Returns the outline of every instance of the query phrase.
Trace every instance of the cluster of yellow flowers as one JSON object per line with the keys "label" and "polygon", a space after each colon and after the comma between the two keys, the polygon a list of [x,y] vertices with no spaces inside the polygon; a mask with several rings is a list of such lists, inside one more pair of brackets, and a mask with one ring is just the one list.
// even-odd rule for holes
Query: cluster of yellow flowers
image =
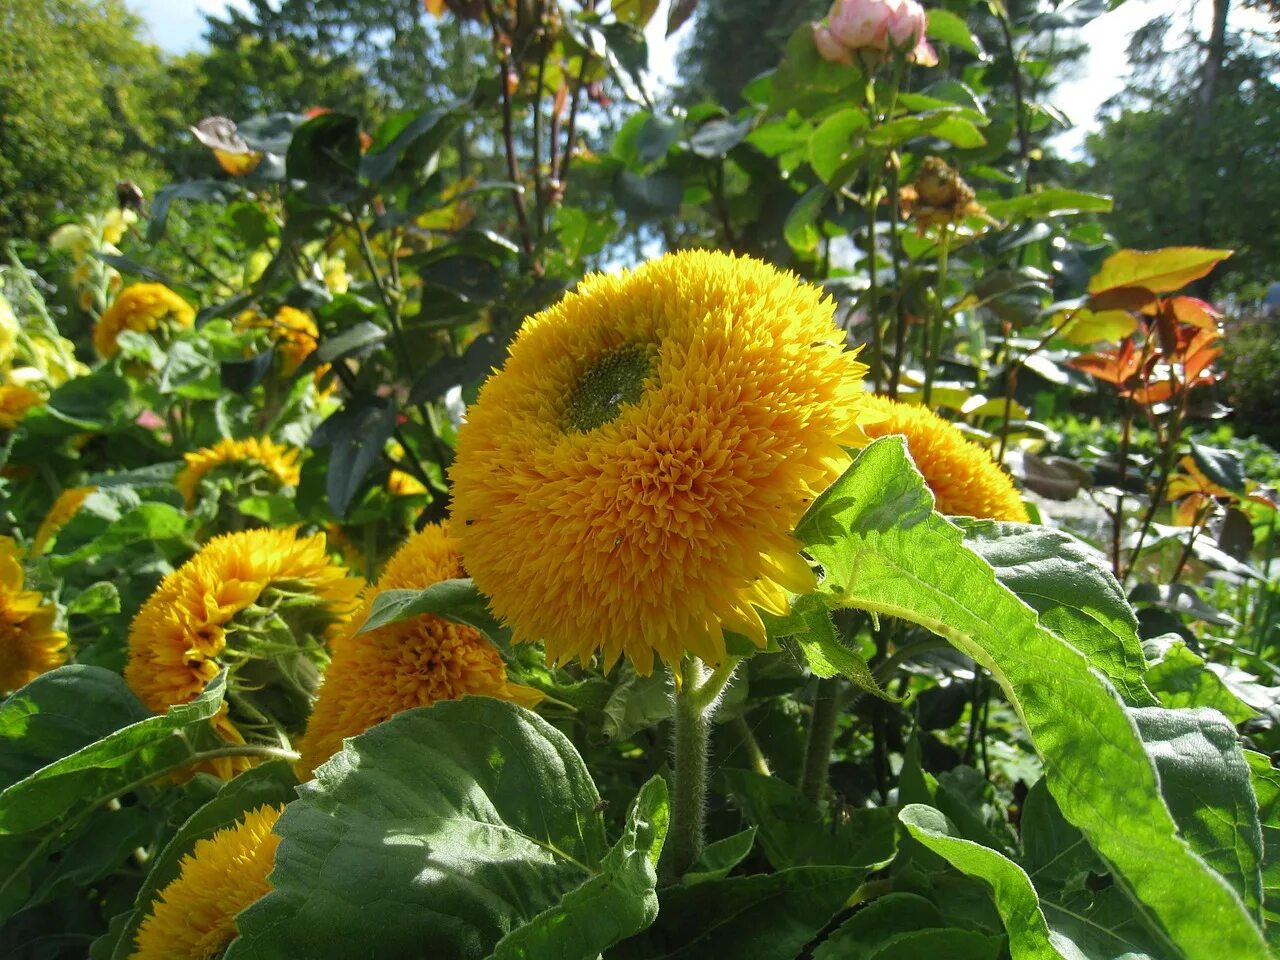
{"label": "cluster of yellow flowers", "polygon": [[[286,376],[291,375],[316,348],[319,342],[319,331],[311,316],[300,310],[286,305],[280,307],[272,318],[253,310],[243,311],[235,321],[241,329],[261,329],[266,330],[281,360],[281,371]],[[317,370],[317,379],[327,370],[327,366]]]}
{"label": "cluster of yellow flowers", "polygon": [[150,333],[164,329],[169,323],[181,327],[190,327],[194,321],[196,310],[179,295],[160,283],[136,283],[125,288],[100,317],[93,330],[93,343],[100,356],[109,359],[119,353],[119,335],[126,330],[142,333]]}

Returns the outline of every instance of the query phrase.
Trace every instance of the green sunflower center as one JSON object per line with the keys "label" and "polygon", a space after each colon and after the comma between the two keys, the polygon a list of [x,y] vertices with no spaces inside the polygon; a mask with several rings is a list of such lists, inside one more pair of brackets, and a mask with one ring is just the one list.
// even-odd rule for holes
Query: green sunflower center
{"label": "green sunflower center", "polygon": [[648,352],[639,345],[628,345],[601,357],[584,372],[570,393],[566,418],[569,426],[580,432],[589,432],[615,419],[619,414],[623,405],[638,401],[643,391],[644,382],[652,373],[652,363]]}

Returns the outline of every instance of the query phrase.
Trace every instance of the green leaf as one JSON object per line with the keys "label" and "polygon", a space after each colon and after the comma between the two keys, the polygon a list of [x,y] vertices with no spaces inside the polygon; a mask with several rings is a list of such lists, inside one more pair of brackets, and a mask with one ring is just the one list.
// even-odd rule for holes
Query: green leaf
{"label": "green leaf", "polygon": [[93,616],[120,613],[121,607],[119,591],[115,583],[108,581],[100,581],[84,589],[68,602],[66,610],[68,615],[89,615]]}
{"label": "green leaf", "polygon": [[1257,918],[1261,921],[1263,841],[1246,761],[1237,743],[1235,727],[1215,710],[1172,710],[1143,708],[1130,711],[1158,773],[1161,791],[1183,837],[1200,856],[1231,884]]}
{"label": "green leaf", "polygon": [[1215,673],[1207,668],[1203,659],[1188,649],[1184,641],[1174,633],[1147,642],[1148,649],[1157,650],[1163,648],[1160,658],[1148,669],[1147,684],[1166,708],[1205,707],[1217,710],[1238,725],[1257,715],[1257,711],[1240,700]]}
{"label": "green leaf", "polygon": [[1077,829],[1065,820],[1041,779],[1030,789],[1022,809],[1023,864],[1039,895],[1042,912],[1054,933],[1071,942],[1087,957],[1118,957],[1125,954],[1154,957],[1166,956],[1172,948],[1164,937],[1152,929],[1140,910]]}
{"label": "green leaf", "polygon": [[[822,181],[834,189],[842,185],[841,181],[853,172],[852,166],[860,149],[861,140],[854,135],[870,126],[868,118],[863,109],[849,108],[837,112],[826,118],[813,133],[808,142],[809,159],[814,171]],[[837,172],[842,173],[842,177],[836,178]]]}
{"label": "green leaf", "polygon": [[905,934],[945,926],[944,916],[934,903],[917,894],[895,891],[866,904],[848,919],[814,951],[813,960],[842,960],[872,956],[877,948]]}
{"label": "green leaf", "polygon": [[682,879],[682,884],[689,885],[708,880],[721,879],[728,875],[737,865],[749,855],[754,846],[757,833],[756,827],[750,827],[729,837],[708,844],[704,849],[701,857],[695,865]]}
{"label": "green leaf", "polygon": [[286,168],[289,179],[305,181],[304,197],[315,204],[350,203],[360,192],[359,173],[361,161],[360,123],[356,116],[331,111],[315,117],[296,127],[286,155]]}
{"label": "green leaf", "polygon": [[129,396],[128,382],[109,367],[103,367],[87,375],[71,379],[52,392],[47,403],[47,410],[57,418],[84,430],[90,431],[110,427],[119,416]]}
{"label": "green leaf", "polygon": [[271,761],[248,770],[223,785],[216,796],[189,817],[150,864],[150,868],[139,890],[133,907],[121,925],[113,925],[114,947],[109,955],[114,960],[127,960],[132,955],[137,927],[151,911],[157,893],[178,876],[182,858],[191,853],[197,841],[210,837],[217,831],[233,824],[247,813],[264,805],[281,806],[293,801],[297,782],[287,762]]}
{"label": "green leaf", "polygon": [[956,14],[941,8],[933,8],[928,11],[928,19],[926,31],[927,38],[944,42],[962,49],[974,56],[981,56],[981,50],[969,29],[965,20]]}
{"label": "green leaf", "polygon": [[978,128],[970,119],[955,115],[946,117],[931,130],[932,136],[946,141],[958,148],[964,150],[970,150],[985,146],[987,141]]}
{"label": "green leaf", "polygon": [[[301,379],[323,364],[330,363],[349,356],[362,356],[387,339],[387,332],[371,320],[361,320],[335,336],[325,338],[303,361],[293,375],[294,380]],[[372,312],[374,306],[359,298],[352,298],[345,301],[334,300],[334,304],[349,303],[353,312],[360,311],[366,303]]]}
{"label": "green leaf", "polygon": [[889,808],[870,808],[850,812],[848,819],[835,827],[826,822],[817,808],[794,787],[780,779],[745,770],[723,769],[718,775],[725,789],[748,822],[756,826],[761,845],[770,864],[779,871],[793,866],[834,865],[859,868],[868,873],[890,862],[896,852],[897,826],[894,811]]}
{"label": "green leaf", "polygon": [[826,187],[820,186],[811,189],[794,204],[784,223],[784,236],[789,245],[798,252],[811,252],[816,249],[820,236],[817,223],[830,194]]}
{"label": "green leaf", "polygon": [[1190,960],[1222,957],[1262,958],[1268,955],[1260,932],[1231,888],[1177,836],[1175,821],[1160,798],[1155,768],[1112,687],[1090,669],[1087,657],[1040,625],[1034,612],[997,581],[991,566],[963,545],[960,529],[933,511],[933,497],[907,457],[902,438],[882,438],[864,450],[851,468],[816,501],[797,528],[797,535],[827,575],[820,589],[833,605],[856,607],[916,623],[944,637],[992,673],[1023,720],[1045,765],[1050,789],[1065,814],[1115,868]]}
{"label": "green leaf", "polygon": [[1042,526],[995,521],[958,519],[967,546],[993,567],[998,580],[1038,613],[1040,624],[1083,652],[1092,666],[1106,676],[1131,706],[1154,706],[1158,703],[1143,681],[1146,665],[1135,616],[1119,583],[1093,550],[1067,533]]}
{"label": "green leaf", "polygon": [[7,788],[40,768],[120,729],[148,718],[151,714],[128,688],[119,674],[98,667],[72,664],[45,673],[11,695],[0,704],[0,789]]}
{"label": "green leaf", "polygon": [[[273,891],[238,916],[241,937],[228,949],[225,960],[294,957],[346,960],[357,942],[362,952],[390,960],[422,957],[425,944],[437,956],[486,956],[508,934],[560,904],[561,898],[601,873],[607,850],[598,794],[580,757],[564,735],[533,713],[495,699],[471,697],[407,711],[347,742],[343,751],[320,767],[275,828],[282,837],[271,879]],[[647,860],[639,821],[645,814],[638,809],[635,848]],[[618,864],[619,877],[633,875]],[[651,792],[644,802],[658,804]]]}
{"label": "green leaf", "polygon": [[368,617],[358,632],[365,633],[385,625],[425,614],[431,614],[449,620],[469,625],[483,633],[500,649],[509,650],[511,632],[489,613],[487,598],[478,591],[470,578],[458,578],[439,582],[421,590],[401,589],[383,590],[375,597]]}
{"label": "green leaf", "polygon": [[342,409],[333,414],[316,429],[307,443],[313,448],[330,447],[326,484],[326,492],[331,509],[338,518],[344,518],[351,503],[361,489],[370,469],[381,455],[396,426],[396,409],[391,401],[380,398],[359,396],[350,398]]}
{"label": "green leaf", "polygon": [[204,179],[169,185],[157,191],[151,202],[150,217],[147,228],[146,241],[149,246],[154,246],[164,237],[168,214],[173,201],[179,199],[210,203],[226,204],[241,193],[240,187],[234,183],[223,180]]}
{"label": "green leaf", "polygon": [[751,118],[738,122],[722,119],[713,119],[699,126],[690,137],[689,142],[690,151],[698,156],[708,159],[723,159],[727,153],[745,139],[751,128]]}
{"label": "green leaf", "polygon": [[678,177],[662,174],[643,175],[624,170],[619,172],[614,181],[614,195],[621,208],[630,215],[638,217],[659,217],[673,215],[678,212],[683,201],[684,185]]}
{"label": "green leaf", "polygon": [[579,887],[565,895],[558,904],[503,938],[491,955],[491,960],[595,960],[603,950],[649,926],[657,916],[656,871],[670,815],[666,782],[656,775],[644,785],[630,808],[621,838],[604,858],[599,873]]}
{"label": "green leaf", "polygon": [[1272,764],[1270,758],[1262,754],[1245,750],[1244,755],[1249,766],[1252,786],[1256,799],[1264,846],[1264,855],[1262,865],[1263,909],[1267,924],[1267,934],[1274,950],[1280,946],[1280,773]]}
{"label": "green leaf", "polygon": [[602,732],[608,741],[619,742],[627,740],[638,731],[655,725],[670,717],[672,709],[672,685],[667,671],[656,671],[647,676],[638,675],[628,660],[619,667],[617,680],[603,708]]}
{"label": "green leaf", "polygon": [[[797,620],[800,628],[793,633],[781,634],[790,637],[800,651],[811,671],[818,677],[829,678],[839,675],[845,677],[860,690],[891,702],[901,701],[884,690],[875,679],[867,663],[857,651],[840,642],[828,611],[819,597],[811,595],[795,600],[789,619]],[[766,615],[767,622],[774,619]],[[770,622],[771,633],[775,632]]]}
{"label": "green leaf", "polygon": [[1060,216],[1092,212],[1104,213],[1112,210],[1112,199],[1106,196],[1058,188],[1050,188],[1004,200],[984,200],[987,211],[991,216],[1013,223],[1024,219]]}
{"label": "green leaf", "polygon": [[360,174],[375,184],[385,179],[398,169],[413,171],[433,168],[440,149],[459,128],[466,118],[461,104],[451,104],[444,107],[434,107],[420,113],[404,112],[391,117],[380,126],[367,151],[359,162]]}
{"label": "green leaf", "polygon": [[1093,295],[1124,287],[1138,287],[1157,294],[1176,291],[1190,283],[1207,275],[1218,263],[1232,256],[1232,251],[1190,247],[1169,247],[1154,251],[1121,250],[1107,258],[1088,284],[1088,292]]}
{"label": "green leaf", "polygon": [[698,960],[715,957],[749,957],[753,960],[792,960],[845,904],[865,877],[865,871],[844,867],[797,867],[765,875],[729,878],[669,888],[660,892],[660,911],[656,923],[641,935],[623,943],[609,953],[609,960]]}
{"label": "green leaf", "polygon": [[951,836],[946,818],[937,810],[919,803],[903,807],[899,817],[911,836],[966,875],[983,880],[991,887],[993,899],[1005,925],[1012,960],[1059,960],[1063,955],[1051,945],[1049,930],[1030,879],[1020,867],[996,851],[970,841]]}

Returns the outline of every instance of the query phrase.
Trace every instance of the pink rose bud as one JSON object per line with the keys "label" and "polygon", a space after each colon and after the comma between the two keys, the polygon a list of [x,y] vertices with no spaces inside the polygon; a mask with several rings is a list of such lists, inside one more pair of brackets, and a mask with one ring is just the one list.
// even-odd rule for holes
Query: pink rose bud
{"label": "pink rose bud", "polygon": [[922,38],[916,46],[908,55],[908,62],[918,65],[928,67],[935,66],[939,63],[937,53],[928,41]]}
{"label": "pink rose bud", "polygon": [[898,0],[897,4],[890,0],[891,10],[886,20],[888,33],[891,44],[898,50],[913,49],[923,40],[927,24],[927,17],[921,5],[915,0]]}
{"label": "pink rose bud", "polygon": [[813,33],[815,45],[820,55],[828,61],[846,64],[852,63],[852,51],[838,41],[827,26],[820,24],[813,24]]}
{"label": "pink rose bud", "polygon": [[137,425],[149,430],[155,430],[165,426],[165,422],[160,416],[150,409],[146,409],[139,414],[135,421]]}
{"label": "pink rose bud", "polygon": [[892,0],[836,0],[828,14],[829,31],[841,44],[852,50],[868,48],[885,50]]}

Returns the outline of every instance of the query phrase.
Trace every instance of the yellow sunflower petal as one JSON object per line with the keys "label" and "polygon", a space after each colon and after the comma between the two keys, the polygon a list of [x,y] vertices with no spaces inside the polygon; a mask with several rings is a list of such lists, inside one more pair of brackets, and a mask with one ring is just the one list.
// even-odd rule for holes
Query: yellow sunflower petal
{"label": "yellow sunflower petal", "polygon": [[184,498],[188,509],[195,507],[200,479],[216,469],[229,464],[246,463],[258,466],[270,473],[282,488],[296,486],[300,480],[299,453],[297,449],[276,443],[268,437],[239,440],[224,438],[213,446],[184,454],[186,464],[175,477],[174,483]]}
{"label": "yellow sunflower petal", "polygon": [[25,581],[20,550],[12,538],[0,536],[0,694],[12,692],[67,661],[67,634],[54,628],[57,608],[51,603],[44,603],[41,593],[24,590]]}
{"label": "yellow sunflower petal", "polygon": [[47,545],[56,535],[75,515],[88,497],[97,490],[97,486],[81,486],[66,489],[57,497],[42,521],[33,540],[32,553],[37,556],[43,553]]}
{"label": "yellow sunflower petal", "polygon": [[93,330],[93,342],[100,356],[110,358],[119,352],[118,337],[122,331],[151,332],[167,321],[187,328],[194,323],[195,309],[181,297],[163,284],[155,283],[137,283],[124,288],[99,319]]}
{"label": "yellow sunflower petal", "polygon": [[333,645],[333,652],[302,745],[300,771],[307,775],[341,748],[343,739],[352,737],[404,710],[470,694],[492,696],[532,708],[543,698],[539,691],[509,682],[501,655],[482,634],[468,626],[425,615],[384,626],[366,633],[358,633],[378,592],[390,589],[422,589],[440,581],[464,575],[456,544],[445,525],[429,525],[411,536],[389,561],[377,585]]}
{"label": "yellow sunflower petal", "polygon": [[808,504],[849,462],[842,447],[867,442],[860,425],[865,400],[859,382],[865,371],[833,322],[834,304],[816,288],[756,260],[693,250],[664,257],[621,275],[589,277],[559,303],[525,322],[503,369],[486,382],[461,429],[453,479],[453,515],[468,569],[519,639],[544,641],[549,658],[557,662],[601,652],[606,666],[624,652],[642,674],[651,671],[654,654],[671,664],[694,643],[704,659],[717,664],[725,655],[723,630],[735,630],[762,644],[765,632],[752,603],[778,594],[757,592],[756,580],[810,582],[779,550]]}
{"label": "yellow sunflower petal", "polygon": [[280,837],[271,831],[285,808],[261,805],[230,826],[216,832],[210,838],[197,841],[191,853],[181,859],[179,875],[159,891],[150,912],[139,925],[132,960],[203,960],[219,956],[238,935],[235,916],[272,889],[268,879],[272,870]]}

